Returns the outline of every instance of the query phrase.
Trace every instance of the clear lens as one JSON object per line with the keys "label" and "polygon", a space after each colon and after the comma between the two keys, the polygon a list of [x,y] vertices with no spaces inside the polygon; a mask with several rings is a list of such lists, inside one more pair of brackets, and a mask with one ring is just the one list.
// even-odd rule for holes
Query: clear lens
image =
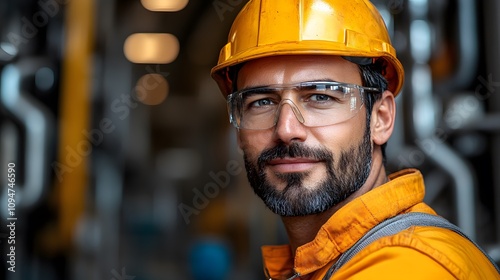
{"label": "clear lens", "polygon": [[[314,127],[331,125],[345,121],[355,116],[364,103],[363,91],[380,92],[378,89],[362,87],[357,85],[334,82],[304,82],[299,84],[289,85],[275,85],[245,89],[234,93],[228,96],[228,108],[231,122],[235,127],[243,129],[267,129],[275,126],[279,119],[281,108],[288,104],[299,121],[305,125],[310,127]],[[293,92],[293,94],[288,94],[288,92]]]}

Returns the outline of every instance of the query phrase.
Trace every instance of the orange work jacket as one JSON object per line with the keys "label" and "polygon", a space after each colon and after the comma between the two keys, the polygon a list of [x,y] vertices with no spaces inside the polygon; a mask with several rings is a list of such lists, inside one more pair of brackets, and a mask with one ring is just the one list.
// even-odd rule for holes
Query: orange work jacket
{"label": "orange work jacket", "polygon": [[[312,280],[322,279],[333,263],[338,260],[339,256],[348,249],[368,231],[384,220],[397,215],[410,212],[419,212],[437,214],[423,202],[425,190],[422,174],[416,169],[408,169],[390,175],[388,182],[353,200],[340,209],[322,226],[314,240],[297,248],[294,258],[289,245],[275,246],[264,246],[262,250],[266,275],[274,279],[285,279],[296,273],[310,276]],[[451,279],[500,279],[494,267],[482,253],[470,242],[453,231],[436,227],[414,226],[392,236],[383,237],[367,246],[334,274],[331,279],[434,279],[438,280]]]}

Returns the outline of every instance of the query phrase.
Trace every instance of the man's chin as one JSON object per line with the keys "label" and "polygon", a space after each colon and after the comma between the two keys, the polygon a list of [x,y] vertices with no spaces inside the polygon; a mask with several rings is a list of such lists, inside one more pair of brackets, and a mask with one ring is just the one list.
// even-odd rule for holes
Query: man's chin
{"label": "man's chin", "polygon": [[266,204],[267,208],[273,212],[274,213],[282,217],[301,217],[313,215],[317,215],[323,213],[329,209],[331,208],[313,208],[315,209],[305,206],[303,206],[298,208],[290,207],[290,204],[286,207],[280,208],[275,207],[275,205],[272,205]]}

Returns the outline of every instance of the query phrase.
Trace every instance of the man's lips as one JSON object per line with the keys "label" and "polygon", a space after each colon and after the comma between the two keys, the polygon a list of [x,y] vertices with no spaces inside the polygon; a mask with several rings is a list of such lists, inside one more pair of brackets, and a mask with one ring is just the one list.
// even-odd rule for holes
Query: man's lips
{"label": "man's lips", "polygon": [[279,158],[277,159],[273,159],[266,164],[272,169],[277,172],[282,173],[303,172],[309,170],[314,167],[317,163],[321,163],[322,161],[316,159],[302,158]]}

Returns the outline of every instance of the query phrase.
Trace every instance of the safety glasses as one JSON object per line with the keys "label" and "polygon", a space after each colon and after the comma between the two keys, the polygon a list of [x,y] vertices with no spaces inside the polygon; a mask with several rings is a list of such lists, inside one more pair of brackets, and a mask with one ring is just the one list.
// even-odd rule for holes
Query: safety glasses
{"label": "safety glasses", "polygon": [[346,121],[354,117],[363,105],[365,101],[365,93],[381,93],[380,89],[376,88],[364,87],[358,85],[329,81],[313,81],[287,85],[273,85],[249,88],[234,92],[228,96],[227,102],[230,121],[236,128],[254,130],[268,129],[275,126],[279,119],[281,110],[285,105],[289,105],[298,121],[308,127],[328,126]]}

